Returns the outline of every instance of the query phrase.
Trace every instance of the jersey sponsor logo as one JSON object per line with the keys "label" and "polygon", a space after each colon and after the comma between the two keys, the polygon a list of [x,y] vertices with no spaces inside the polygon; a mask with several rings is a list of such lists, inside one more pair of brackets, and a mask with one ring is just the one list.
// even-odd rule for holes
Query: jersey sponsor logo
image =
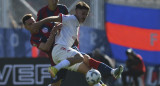
{"label": "jersey sponsor logo", "polygon": [[48,32],[48,28],[44,27],[42,30],[43,33],[47,33]]}

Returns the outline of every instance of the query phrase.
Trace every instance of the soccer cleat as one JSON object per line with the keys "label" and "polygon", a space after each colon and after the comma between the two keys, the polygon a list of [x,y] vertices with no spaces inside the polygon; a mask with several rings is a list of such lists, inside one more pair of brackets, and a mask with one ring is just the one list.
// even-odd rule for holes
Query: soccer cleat
{"label": "soccer cleat", "polygon": [[105,84],[101,84],[101,86],[108,86]]}
{"label": "soccer cleat", "polygon": [[123,66],[121,64],[119,67],[115,69],[114,74],[113,76],[117,79],[118,78],[120,78],[123,71]]}
{"label": "soccer cleat", "polygon": [[48,72],[50,73],[53,78],[55,77],[58,71],[56,68],[51,66],[51,67],[48,68]]}

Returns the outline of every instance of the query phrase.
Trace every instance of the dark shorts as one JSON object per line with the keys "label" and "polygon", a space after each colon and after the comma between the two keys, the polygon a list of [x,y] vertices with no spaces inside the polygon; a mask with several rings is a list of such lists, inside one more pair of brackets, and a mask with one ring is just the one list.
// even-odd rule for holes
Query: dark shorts
{"label": "dark shorts", "polygon": [[67,73],[67,69],[62,69],[58,71],[56,76],[54,77],[56,78],[51,78],[51,83],[55,83],[62,79],[62,82],[64,80]]}

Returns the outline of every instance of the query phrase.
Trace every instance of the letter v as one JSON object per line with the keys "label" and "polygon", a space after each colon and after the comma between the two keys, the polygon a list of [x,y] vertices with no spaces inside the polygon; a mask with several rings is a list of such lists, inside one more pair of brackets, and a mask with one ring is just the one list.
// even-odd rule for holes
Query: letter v
{"label": "letter v", "polygon": [[12,67],[12,65],[4,65],[4,67],[1,71],[0,69],[0,85],[6,85],[8,80],[9,80],[9,77],[11,73]]}

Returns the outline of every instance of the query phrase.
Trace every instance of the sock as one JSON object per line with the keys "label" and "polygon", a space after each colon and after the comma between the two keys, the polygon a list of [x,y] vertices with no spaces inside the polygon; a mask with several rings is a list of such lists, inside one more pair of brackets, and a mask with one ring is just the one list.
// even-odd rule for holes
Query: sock
{"label": "sock", "polygon": [[90,58],[89,61],[89,66],[95,69],[98,69],[98,65],[99,66],[101,62],[96,60],[92,58]]}
{"label": "sock", "polygon": [[111,72],[112,75],[114,75],[115,69],[112,69]]}
{"label": "sock", "polygon": [[99,65],[97,70],[100,72],[102,76],[111,76],[112,73],[111,72],[113,69],[107,65],[103,63],[99,63],[101,64]]}
{"label": "sock", "polygon": [[70,64],[71,63],[67,60],[64,60],[62,61],[56,65],[54,66],[58,71],[62,68],[68,67]]}
{"label": "sock", "polygon": [[48,86],[52,86],[50,83]]}
{"label": "sock", "polygon": [[89,63],[90,67],[94,67],[93,68],[98,70],[101,74],[103,76],[109,76],[107,75],[111,76],[111,72],[112,68],[105,64],[92,58],[90,60],[89,58]]}
{"label": "sock", "polygon": [[92,86],[101,86],[101,84],[99,83],[95,84]]}
{"label": "sock", "polygon": [[105,84],[104,83],[101,79],[99,83],[101,84]]}

